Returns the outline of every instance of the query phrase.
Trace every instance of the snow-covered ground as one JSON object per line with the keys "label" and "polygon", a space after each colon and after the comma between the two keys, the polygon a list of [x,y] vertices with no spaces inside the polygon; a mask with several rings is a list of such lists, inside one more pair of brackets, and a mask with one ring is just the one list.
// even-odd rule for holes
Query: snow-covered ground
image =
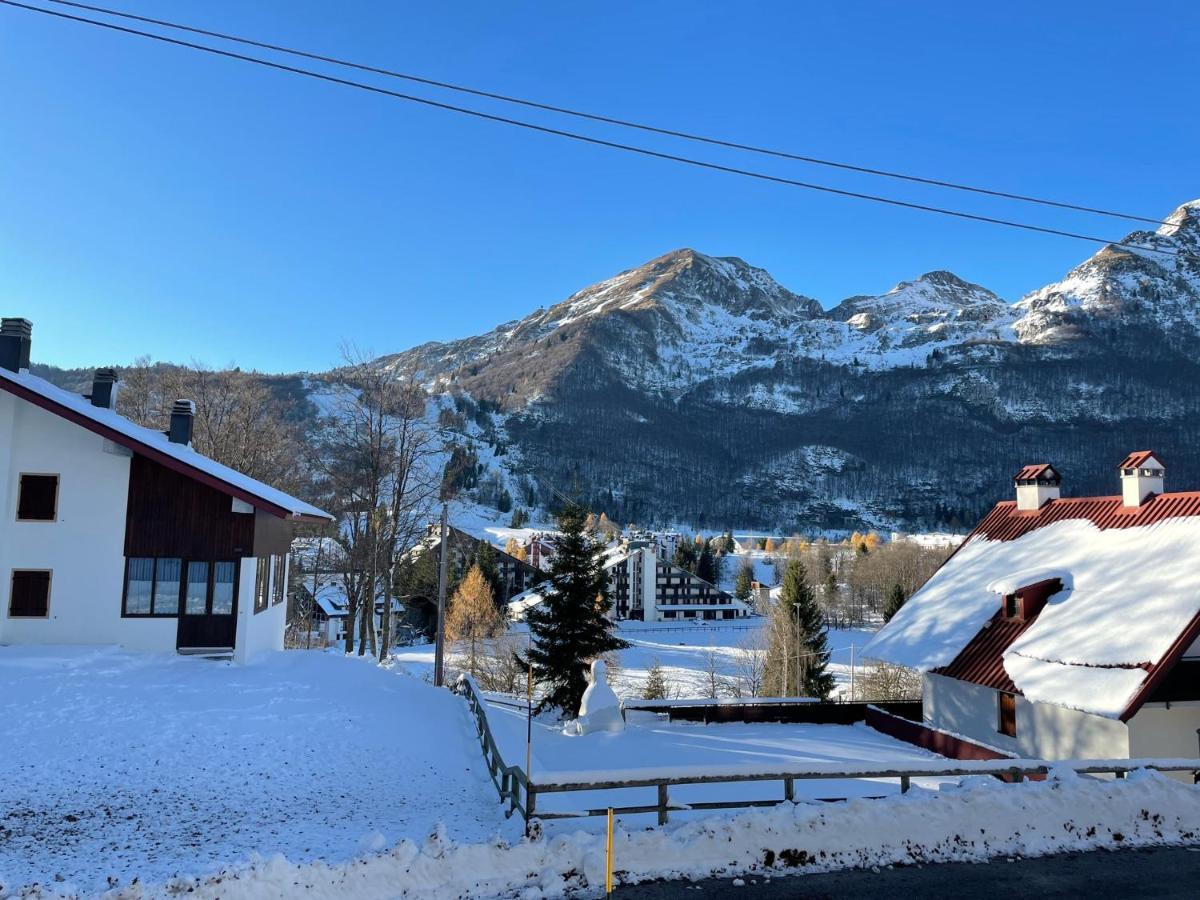
{"label": "snow-covered ground", "polygon": [[[724,691],[731,680],[736,680],[743,666],[741,659],[764,642],[767,619],[759,616],[735,622],[698,622],[694,624],[648,623],[622,620],[618,625],[618,634],[632,646],[617,653],[616,665],[609,672],[610,682],[621,699],[641,698],[650,668],[656,664],[661,665],[670,697],[677,699],[710,697],[711,671],[715,671]],[[852,677],[852,656],[855,674],[863,671],[860,651],[874,635],[874,631],[857,629],[830,629],[828,639],[831,652],[830,670],[836,678],[835,696],[849,696]],[[415,645],[396,649],[395,658],[412,674],[422,676],[432,672],[433,645]],[[512,627],[513,634],[527,634],[523,624]]]}
{"label": "snow-covered ground", "polygon": [[324,860],[335,864],[406,838],[420,841],[445,822],[455,840],[480,841],[517,826],[504,820],[481,761],[472,722],[461,699],[418,681],[336,653],[288,651],[245,666],[163,654],[131,653],[109,648],[0,647],[0,890],[37,881],[63,891],[72,886],[87,894],[134,879],[162,881],[177,873],[201,875],[257,854],[283,854],[295,862]]}
{"label": "snow-covered ground", "polygon": [[[669,723],[653,713],[629,713],[626,730],[576,736],[564,734],[560,724],[533,719],[532,770],[535,781],[569,773],[594,773],[596,780],[647,777],[649,771],[721,773],[779,772],[809,763],[900,768],[906,763],[928,764],[939,756],[891,738],[862,725],[765,724],[720,724]],[[545,812],[655,804],[655,788],[626,789],[543,795],[537,805]],[[684,803],[779,799],[784,795],[782,781],[677,786],[670,789],[672,802]],[[527,715],[520,707],[502,701],[489,704],[488,719],[505,761],[525,767]],[[897,779],[822,779],[796,782],[797,799],[819,799],[882,796],[900,792]],[[601,818],[566,823],[547,822],[549,831],[604,828]],[[630,816],[630,823],[653,824],[655,817],[651,814]],[[934,787],[946,779],[915,779],[914,786]],[[673,813],[672,818],[698,818],[700,813]]]}
{"label": "snow-covered ground", "polygon": [[[699,879],[713,875],[783,876],[848,868],[1039,856],[1060,852],[1165,845],[1192,845],[1200,836],[1200,789],[1149,773],[1136,773],[1125,781],[1090,781],[1065,772],[1047,782],[1006,785],[986,776],[968,779],[962,786],[942,792],[917,791],[880,800],[855,800],[842,804],[789,804],[727,816],[715,816],[656,829],[619,824],[614,837],[613,858],[617,886],[665,878]],[[217,878],[147,886],[144,897],[186,896],[202,900],[255,900],[300,895],[320,900],[471,897],[559,898],[570,894],[598,897],[604,881],[605,835],[580,831],[532,840],[456,844],[439,836],[425,842],[404,841],[388,852],[343,865],[298,864],[281,858],[230,871]]]}

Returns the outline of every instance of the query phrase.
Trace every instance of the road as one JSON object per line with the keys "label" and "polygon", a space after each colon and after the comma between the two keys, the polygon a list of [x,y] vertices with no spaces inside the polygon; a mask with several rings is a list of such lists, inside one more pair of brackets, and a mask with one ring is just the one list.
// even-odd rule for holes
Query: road
{"label": "road", "polygon": [[926,900],[1008,900],[1018,897],[1059,898],[1107,897],[1115,900],[1143,897],[1159,900],[1200,897],[1200,847],[1097,852],[981,864],[962,863],[779,877],[746,876],[738,886],[733,879],[712,879],[696,882],[668,882],[621,887],[614,894],[622,900],[696,900],[700,897],[735,897],[742,900],[824,900],[910,897]]}

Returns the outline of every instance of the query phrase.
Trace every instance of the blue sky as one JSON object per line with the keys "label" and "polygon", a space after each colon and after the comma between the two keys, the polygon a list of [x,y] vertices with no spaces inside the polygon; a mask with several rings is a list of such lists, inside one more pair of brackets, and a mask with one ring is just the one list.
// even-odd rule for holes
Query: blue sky
{"label": "blue sky", "polygon": [[[880,292],[925,271],[946,267],[1011,299],[1054,279],[1094,250],[1087,244],[899,210],[613,153],[0,6],[0,313],[35,320],[35,358],[63,365],[125,363],[139,356],[280,371],[319,370],[337,362],[343,340],[378,353],[480,332],[678,246],[742,257],[828,306],[849,295]],[[798,3],[329,3],[325,0],[111,0],[123,8],[494,90],[793,151],[1150,215],[1161,215],[1200,193],[1194,42],[1200,11],[1195,3],[816,4]],[[1136,226],[691,146],[574,122],[589,133],[827,184],[1118,237]],[[484,109],[511,112],[496,104],[458,100]]]}

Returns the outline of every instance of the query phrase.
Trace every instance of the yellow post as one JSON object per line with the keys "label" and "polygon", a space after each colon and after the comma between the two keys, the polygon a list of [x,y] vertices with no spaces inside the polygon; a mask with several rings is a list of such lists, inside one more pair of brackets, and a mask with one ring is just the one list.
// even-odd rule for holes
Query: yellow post
{"label": "yellow post", "polygon": [[613,889],[613,846],[614,816],[612,808],[608,808],[607,819],[606,869],[606,896],[611,897]]}

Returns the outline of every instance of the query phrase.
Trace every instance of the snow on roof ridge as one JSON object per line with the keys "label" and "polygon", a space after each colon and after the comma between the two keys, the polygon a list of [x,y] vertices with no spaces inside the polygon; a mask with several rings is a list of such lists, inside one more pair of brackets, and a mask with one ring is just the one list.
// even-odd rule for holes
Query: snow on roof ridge
{"label": "snow on roof ridge", "polygon": [[1009,594],[1030,586],[1039,582],[1057,578],[1061,581],[1063,592],[1073,590],[1073,579],[1070,571],[1060,567],[1034,567],[1017,571],[1007,576],[1003,576],[992,581],[986,586],[986,590],[992,593]]}
{"label": "snow on roof ridge", "polygon": [[329,520],[333,517],[317,507],[201,454],[190,446],[171,442],[165,433],[140,425],[111,409],[95,406],[88,400],[27,371],[15,372],[0,367],[0,387],[20,397],[23,390],[69,412],[67,416],[57,409],[47,409],[51,413],[70,420],[73,415],[87,420],[110,433],[115,433],[151,453],[169,457],[178,462],[224,484],[236,493],[244,493],[267,505],[296,516]]}

